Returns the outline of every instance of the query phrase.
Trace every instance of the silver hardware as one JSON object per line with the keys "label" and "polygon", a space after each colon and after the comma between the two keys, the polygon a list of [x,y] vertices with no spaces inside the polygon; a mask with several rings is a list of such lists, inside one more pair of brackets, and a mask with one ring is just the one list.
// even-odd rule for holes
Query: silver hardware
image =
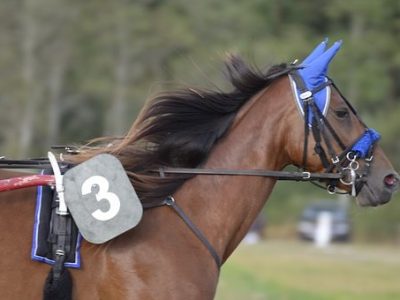
{"label": "silver hardware", "polygon": [[352,185],[352,189],[351,196],[356,197],[357,196],[355,184],[355,180],[354,183]]}
{"label": "silver hardware", "polygon": [[370,162],[373,160],[374,156],[372,154],[369,158],[365,158],[365,161]]}
{"label": "silver hardware", "polygon": [[56,250],[55,254],[58,256],[64,256],[65,254],[65,252],[63,250],[59,249],[57,250]]}
{"label": "silver hardware", "polygon": [[311,173],[309,172],[302,172],[303,179],[310,179],[311,177]]}
{"label": "silver hardware", "polygon": [[340,161],[338,156],[337,156],[333,158],[331,158],[332,163],[335,164],[339,163],[339,161]]}
{"label": "silver hardware", "polygon": [[357,154],[354,154],[353,157],[349,156],[353,153],[351,151],[347,153],[346,158],[350,161],[355,161],[357,158]]}
{"label": "silver hardware", "polygon": [[351,161],[349,165],[350,168],[355,171],[359,169],[359,164],[358,162],[354,160],[355,161]]}
{"label": "silver hardware", "polygon": [[[340,178],[340,182],[345,185],[350,186],[351,186],[351,196],[355,197],[356,195],[356,174],[355,170],[350,167],[346,168],[344,168],[343,171],[347,171],[347,169],[350,173],[350,180],[348,181],[346,181],[342,178]],[[352,163],[356,162],[358,164],[356,161],[352,162]]]}
{"label": "silver hardware", "polygon": [[164,168],[160,167],[159,169],[159,173],[161,178],[165,178],[165,175]]}
{"label": "silver hardware", "polygon": [[300,99],[304,100],[308,99],[312,97],[312,93],[311,91],[307,91],[305,92],[304,92],[299,95]]}
{"label": "silver hardware", "polygon": [[327,192],[332,195],[335,194],[336,194],[336,187],[331,185],[328,185],[327,188]]}
{"label": "silver hardware", "polygon": [[343,169],[343,172],[348,171],[349,171],[350,175],[350,180],[348,181],[347,182],[344,178],[340,178],[340,182],[345,185],[349,185],[347,186],[354,184],[356,178],[356,174],[355,170],[354,170],[351,168],[348,167]]}
{"label": "silver hardware", "polygon": [[165,203],[166,205],[171,206],[175,203],[175,199],[171,196],[168,196],[165,201]]}
{"label": "silver hardware", "polygon": [[[355,171],[359,169],[359,163],[357,160],[357,155],[352,152],[347,152],[346,157],[350,162],[347,168],[344,168],[343,171],[349,171],[350,173],[350,180],[348,181],[342,178],[339,181],[345,185],[351,186],[351,196],[355,197],[357,193],[356,188],[356,179],[357,175]],[[354,154],[353,155],[353,156],[350,155]]]}

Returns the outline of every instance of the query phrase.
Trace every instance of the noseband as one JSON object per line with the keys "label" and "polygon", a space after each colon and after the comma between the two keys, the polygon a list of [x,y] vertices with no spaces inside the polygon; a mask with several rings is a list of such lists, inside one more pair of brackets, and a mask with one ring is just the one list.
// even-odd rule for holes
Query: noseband
{"label": "noseband", "polygon": [[[303,79],[296,68],[289,73],[290,80],[294,81],[295,85],[300,93],[299,97],[303,105],[302,110],[304,114],[304,139],[302,169],[306,170],[307,164],[308,140],[310,133],[310,127],[315,141],[314,150],[319,157],[321,162],[324,167],[324,173],[328,174],[331,173],[342,174],[339,179],[328,180],[326,187],[329,194],[333,194],[337,193],[337,185],[340,181],[343,185],[351,186],[351,192],[345,192],[353,196],[357,196],[366,182],[373,159],[373,154],[376,142],[379,140],[380,136],[376,130],[368,128],[360,119],[355,110],[329,77],[323,84],[310,91],[307,87]],[[313,95],[327,87],[328,86],[333,86],[342,98],[346,104],[366,129],[351,145],[346,147],[316,103]],[[340,148],[341,152],[337,154],[333,146],[332,140],[328,137],[329,132],[334,141]],[[359,159],[364,159],[364,169],[360,171]],[[323,141],[326,146],[326,151],[322,145]],[[312,112],[311,121],[310,120],[310,112]],[[313,182],[315,184],[320,187],[324,187]]]}

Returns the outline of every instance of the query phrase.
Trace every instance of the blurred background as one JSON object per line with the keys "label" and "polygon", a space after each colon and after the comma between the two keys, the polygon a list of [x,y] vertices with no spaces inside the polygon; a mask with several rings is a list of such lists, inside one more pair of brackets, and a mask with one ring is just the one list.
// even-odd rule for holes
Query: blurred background
{"label": "blurred background", "polygon": [[[168,0],[0,0],[0,154],[12,158],[40,157],[54,144],[78,144],[99,136],[125,134],[146,100],[162,90],[185,86],[229,89],[222,72],[226,52],[240,53],[250,63],[262,69],[273,64],[301,59],[318,43],[327,36],[330,40],[343,39],[344,44],[331,67],[330,74],[370,127],[376,128],[383,136],[381,144],[397,169],[400,165],[400,117],[400,2],[396,0],[323,0],[319,1],[273,0],[204,0],[200,1]],[[346,198],[338,199],[305,183],[279,183],[261,215],[260,236],[241,246],[223,269],[217,299],[400,299],[399,275],[400,265],[400,212],[399,195],[383,207],[362,209]],[[316,226],[318,217],[307,217],[321,200],[339,202],[349,229],[347,238],[323,248],[314,247],[312,236],[306,243],[300,229],[305,220]]]}

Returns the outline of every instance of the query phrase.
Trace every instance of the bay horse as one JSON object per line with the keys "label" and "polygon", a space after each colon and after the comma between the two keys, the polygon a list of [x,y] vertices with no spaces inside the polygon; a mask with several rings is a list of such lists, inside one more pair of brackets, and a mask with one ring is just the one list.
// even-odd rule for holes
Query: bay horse
{"label": "bay horse", "polygon": [[[264,72],[251,69],[237,56],[228,57],[227,65],[233,90],[229,92],[189,89],[161,94],[148,103],[125,138],[104,141],[104,145],[83,147],[79,155],[67,157],[70,162],[79,163],[99,153],[111,153],[121,161],[143,203],[160,200],[170,195],[205,237],[224,263],[239,244],[271,193],[277,177],[177,174],[162,175],[149,171],[164,166],[180,168],[243,169],[279,171],[289,165],[302,167],[308,172],[324,173],[327,169],[316,149],[339,153],[343,150],[334,139],[335,134],[345,146],[351,146],[366,131],[366,126],[336,87],[328,80],[330,99],[325,118],[317,118],[326,125],[319,128],[330,141],[323,139],[318,149],[318,135],[304,135],[310,126],[294,101],[291,75],[294,70],[308,67],[306,63],[329,51],[316,50],[299,66],[284,64],[275,66]],[[133,229],[104,244],[96,245],[83,241],[81,247],[83,266],[81,270],[71,270],[74,283],[72,299],[213,299],[220,271],[208,249],[169,206],[145,210],[141,223]],[[0,193],[0,289],[2,299],[41,299],[42,287],[50,266],[31,261],[29,256],[32,236],[35,188]],[[398,185],[398,176],[379,145],[373,144],[373,162],[360,160],[360,168],[367,171],[356,176],[364,183],[356,191],[358,203],[363,206],[375,206],[388,202]],[[337,181],[337,187],[351,193],[351,186]],[[0,175],[8,178],[21,174],[3,170]],[[330,52],[325,68],[334,55]],[[335,165],[330,171],[338,170],[341,165]],[[327,129],[328,122],[335,132]]]}

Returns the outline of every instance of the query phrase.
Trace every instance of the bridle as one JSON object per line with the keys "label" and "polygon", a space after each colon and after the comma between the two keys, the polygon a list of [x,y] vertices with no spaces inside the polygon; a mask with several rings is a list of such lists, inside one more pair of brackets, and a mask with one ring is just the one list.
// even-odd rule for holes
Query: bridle
{"label": "bridle", "polygon": [[[303,103],[304,121],[304,134],[303,157],[301,170],[296,172],[287,171],[228,169],[185,168],[165,167],[155,170],[149,170],[149,172],[158,173],[160,177],[165,177],[170,174],[211,175],[246,176],[268,177],[280,180],[309,181],[325,189],[314,181],[325,181],[327,190],[330,194],[337,193],[337,186],[339,182],[347,186],[351,186],[351,195],[356,196],[364,185],[368,176],[373,159],[374,147],[379,138],[379,134],[374,130],[367,127],[360,119],[355,110],[330,78],[313,90],[308,90],[304,81],[297,71],[300,67],[292,65],[287,69],[272,76],[275,78],[286,75],[293,79],[300,92],[300,97]],[[352,144],[346,147],[329,122],[314,101],[314,95],[328,86],[334,87],[351,111],[355,114],[366,129]],[[203,244],[213,258],[219,271],[222,261],[217,252],[205,236],[178,205],[172,196],[167,196],[165,199],[143,203],[143,208],[147,209],[164,206],[171,207]],[[7,168],[30,169],[51,167],[49,161],[45,159],[11,160],[0,158],[0,168]],[[318,155],[324,167],[324,172],[314,173],[307,171],[308,142],[310,134],[310,129],[315,141],[314,150]],[[334,141],[340,147],[341,152],[337,154],[327,132],[332,136]],[[68,154],[75,154],[79,152],[75,149],[68,146],[64,148]],[[359,159],[364,159],[364,170],[360,172]],[[74,167],[61,162],[61,168]],[[309,123],[309,115],[312,111],[311,127]],[[322,143],[326,144],[326,151],[322,145]]]}
{"label": "bridle", "polygon": [[[369,129],[366,125],[359,117],[355,109],[340,91],[331,79],[327,78],[325,82],[312,90],[308,90],[305,83],[298,71],[295,69],[289,73],[289,77],[295,82],[300,94],[299,96],[303,103],[304,121],[304,139],[302,169],[305,170],[307,166],[308,140],[310,133],[310,128],[315,141],[314,150],[319,157],[324,169],[324,173],[328,174],[332,173],[341,174],[340,180],[329,180],[326,187],[329,194],[341,193],[337,191],[337,185],[339,181],[344,185],[351,186],[351,192],[346,192],[343,194],[351,194],[351,196],[357,196],[366,182],[374,156],[373,154],[376,143],[381,136],[373,129]],[[337,91],[348,107],[366,129],[353,143],[348,146],[345,145],[315,102],[313,95],[327,87],[331,86]],[[341,152],[337,154],[327,133],[329,132],[335,143],[340,147]],[[359,160],[364,158],[364,167],[363,172],[359,172],[360,168]],[[311,110],[312,114],[311,125],[309,115]],[[323,141],[327,149],[322,146]],[[315,183],[318,187],[324,187]]]}

